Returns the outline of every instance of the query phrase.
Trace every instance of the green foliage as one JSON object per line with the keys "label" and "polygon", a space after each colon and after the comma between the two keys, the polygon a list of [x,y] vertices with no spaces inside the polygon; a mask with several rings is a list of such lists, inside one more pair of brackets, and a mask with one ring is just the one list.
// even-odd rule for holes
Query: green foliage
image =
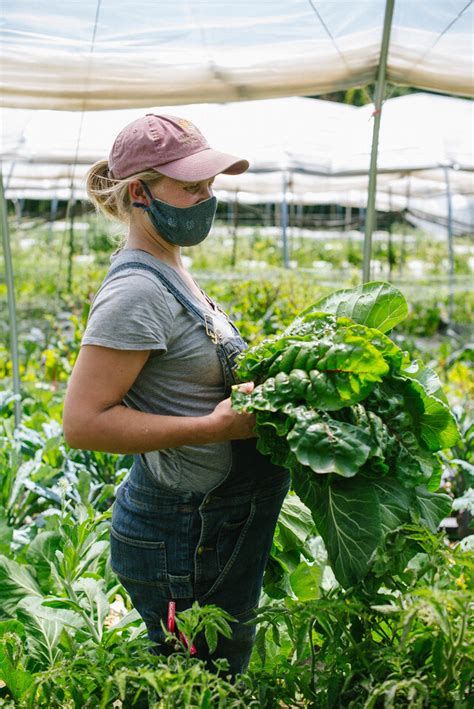
{"label": "green foliage", "polygon": [[402,294],[387,283],[366,283],[356,288],[337,291],[329,296],[320,300],[301,314],[303,318],[313,312],[324,312],[331,313],[339,317],[345,316],[360,324],[370,328],[375,328],[384,333],[391,329],[405,318],[408,313],[408,306]]}
{"label": "green foliage", "polygon": [[[164,706],[226,706],[225,697],[231,697],[235,707],[244,706],[244,699],[228,681],[209,672],[202,663],[193,661],[184,645],[167,660],[149,655],[142,624],[134,610],[115,624],[110,622],[111,598],[125,594],[108,567],[108,513],[98,515],[90,508],[80,505],[49,518],[46,530],[42,531],[13,558],[0,556],[0,602],[3,618],[0,622],[0,677],[18,707],[108,706],[116,699],[131,705],[143,698]],[[177,615],[178,627],[192,644],[199,632],[203,633],[211,652],[216,648],[218,634],[231,637],[230,616],[218,607],[193,605],[190,609]],[[216,662],[225,676],[225,661]],[[253,705],[248,691],[245,704]]]}
{"label": "green foliage", "polygon": [[304,602],[287,599],[266,604],[260,610],[257,642],[250,673],[254,682],[266,696],[266,706],[287,705],[291,706],[334,707],[467,707],[474,662],[472,650],[473,628],[469,613],[472,596],[467,590],[473,579],[472,555],[460,545],[454,549],[447,547],[442,539],[421,528],[412,527],[405,530],[419,551],[401,575],[393,575],[394,587],[371,591],[366,587],[362,593],[346,592],[339,588],[323,592],[319,598]]}
{"label": "green foliage", "polygon": [[219,634],[227,638],[232,638],[232,631],[229,622],[235,620],[232,616],[223,610],[211,604],[201,607],[195,601],[190,608],[179,613],[177,620],[177,625],[179,630],[186,640],[183,643],[183,650],[188,653],[200,633],[204,634],[205,640],[211,654],[216,650]]}
{"label": "green foliage", "polygon": [[[77,233],[71,292],[67,293],[64,234],[34,223],[11,232],[19,322],[23,420],[20,429],[13,428],[13,395],[6,388],[0,395],[0,705],[7,707],[95,707],[124,706],[176,707],[375,706],[467,707],[473,645],[469,606],[472,583],[472,537],[453,549],[432,536],[447,500],[432,495],[439,483],[462,503],[473,484],[472,349],[453,331],[444,337],[447,319],[447,290],[443,280],[405,279],[406,293],[410,293],[409,313],[392,341],[377,328],[345,323],[344,338],[327,343],[338,330],[337,316],[312,314],[304,323],[305,335],[317,336],[328,369],[342,368],[349,337],[360,366],[350,379],[321,372],[310,379],[308,371],[312,348],[301,334],[283,334],[307,303],[326,297],[332,284],[357,284],[361,265],[361,241],[353,231],[347,237],[306,239],[289,230],[291,259],[299,269],[282,270],[281,248],[274,236],[257,229],[249,236],[238,233],[235,267],[232,262],[232,243],[216,234],[192,252],[194,275],[234,318],[251,346],[279,333],[262,346],[262,357],[252,359],[253,371],[278,381],[266,398],[268,410],[259,410],[261,438],[277,457],[295,453],[286,446],[289,416],[275,408],[293,391],[292,411],[299,409],[309,388],[327,399],[319,424],[326,422],[320,455],[328,461],[329,432],[358,430],[358,454],[341,458],[340,446],[330,461],[340,472],[314,473],[307,499],[328,527],[329,508],[336,519],[350,517],[355,529],[363,523],[370,538],[375,498],[363,495],[370,487],[378,501],[379,542],[362,583],[344,591],[336,581],[310,511],[293,492],[284,503],[267,568],[255,650],[250,669],[234,684],[226,679],[225,661],[216,675],[181,647],[168,658],[151,656],[142,623],[108,564],[108,516],[115,489],[130,465],[128,457],[68,449],[60,428],[65,384],[78,351],[89,304],[109,264],[110,246],[102,225],[93,221],[88,232]],[[445,276],[445,245],[411,229],[402,242],[393,239],[390,255],[384,238],[374,240],[374,267],[381,276],[389,255],[396,279],[409,270],[413,258],[422,260],[426,278]],[[385,368],[398,372],[407,362],[403,349],[439,372],[462,436],[450,450],[435,455],[427,449],[446,408],[425,411],[424,386],[445,405],[437,386],[431,391],[430,375],[419,385],[415,371],[404,371],[404,379],[387,386]],[[180,621],[187,636],[204,620],[210,646],[227,620],[214,623],[221,611],[194,608]],[[0,284],[0,378],[8,388],[11,375],[5,284]],[[460,278],[454,297],[454,319],[465,326],[472,321],[473,299]],[[334,535],[342,566],[351,538]],[[364,484],[350,508],[340,490],[352,491],[357,480]],[[350,406],[337,407],[342,395],[358,398],[366,386],[369,395]],[[466,511],[458,511],[459,534],[468,534],[469,518]],[[468,257],[456,258],[456,272],[469,273]],[[365,377],[363,355],[370,357],[374,382]],[[296,446],[298,454],[312,458],[311,446]],[[364,563],[355,543],[352,548],[359,565]],[[409,417],[398,410],[409,400]],[[414,432],[412,408],[419,423]],[[343,475],[360,464],[357,474]],[[390,452],[390,471],[383,453]]]}
{"label": "green foliage", "polygon": [[266,340],[240,355],[238,373],[241,380],[254,380],[257,385],[250,395],[234,390],[232,397],[237,410],[256,412],[256,428],[259,450],[291,471],[294,490],[308,506],[328,550],[329,560],[338,581],[346,588],[361,583],[369,571],[378,547],[383,546],[385,534],[411,520],[434,530],[452,507],[450,498],[434,491],[439,487],[441,466],[436,452],[456,444],[459,438],[457,426],[436,374],[417,360],[412,360],[383,333],[406,317],[407,306],[402,294],[388,283],[370,283],[354,289],[339,291],[322,299],[302,312],[280,336]]}
{"label": "green foliage", "polygon": [[309,510],[295,494],[289,494],[284,500],[275,532],[269,561],[265,572],[264,583],[265,594],[273,598],[283,598],[288,596],[300,599],[302,593],[306,598],[310,593],[314,598],[319,592],[319,570],[314,564],[314,557],[309,545],[310,540],[315,534],[314,522]]}

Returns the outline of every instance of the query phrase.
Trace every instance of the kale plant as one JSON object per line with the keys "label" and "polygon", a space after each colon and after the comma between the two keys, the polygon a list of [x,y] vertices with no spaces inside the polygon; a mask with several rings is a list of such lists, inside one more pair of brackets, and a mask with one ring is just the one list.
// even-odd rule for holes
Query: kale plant
{"label": "kale plant", "polygon": [[233,390],[233,406],[240,411],[255,412],[259,451],[270,456],[271,461],[290,470],[295,491],[311,511],[318,531],[326,545],[330,564],[338,581],[347,589],[359,583],[379,564],[386,549],[386,542],[396,530],[410,523],[420,524],[434,532],[452,507],[449,496],[436,492],[440,485],[441,465],[437,451],[453,446],[459,438],[458,429],[436,374],[419,360],[412,360],[385,334],[406,317],[408,309],[404,296],[390,284],[373,282],[353,289],[341,290],[321,299],[301,313],[280,336],[269,338],[240,354],[237,372],[240,381],[254,381],[256,385],[251,395]]}

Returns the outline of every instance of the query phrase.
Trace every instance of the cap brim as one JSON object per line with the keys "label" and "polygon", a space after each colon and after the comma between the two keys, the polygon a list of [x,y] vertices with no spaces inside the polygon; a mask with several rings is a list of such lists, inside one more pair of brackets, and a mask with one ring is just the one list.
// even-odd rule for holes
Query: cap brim
{"label": "cap brim", "polygon": [[158,172],[171,178],[188,182],[199,181],[209,179],[221,173],[235,175],[245,172],[249,167],[249,162],[244,159],[217,151],[211,148],[206,148],[198,152],[180,159],[161,165],[152,167]]}

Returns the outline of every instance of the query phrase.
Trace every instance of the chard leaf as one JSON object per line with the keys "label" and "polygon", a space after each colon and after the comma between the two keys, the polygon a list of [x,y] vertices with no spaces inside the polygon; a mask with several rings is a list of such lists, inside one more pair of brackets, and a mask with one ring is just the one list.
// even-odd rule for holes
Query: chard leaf
{"label": "chard leaf", "polygon": [[317,474],[335,473],[344,477],[353,477],[366,461],[371,451],[371,442],[369,436],[362,430],[350,424],[330,419],[322,420],[313,412],[305,410],[303,406],[295,410],[297,416],[295,425],[286,438],[289,446],[300,464],[310,467]]}
{"label": "chard leaf", "polygon": [[[307,389],[306,398],[307,404],[312,407],[324,411],[335,411],[360,401],[368,395],[373,387],[373,383],[366,383],[362,387],[357,375],[338,375],[319,372],[318,370],[312,370],[309,375],[311,386]],[[341,391],[344,395],[344,398],[341,397]]]}
{"label": "chard leaf", "polygon": [[390,435],[387,427],[380,417],[376,415],[373,411],[367,409],[361,404],[356,404],[348,409],[347,411],[350,418],[349,422],[361,428],[365,431],[369,433],[371,441],[371,458],[376,457],[381,459],[385,458],[387,448],[390,442]]}
{"label": "chard leaf", "polygon": [[310,510],[306,507],[297,495],[291,494],[285,498],[278,518],[276,538],[281,545],[282,550],[299,550],[303,548],[310,534],[314,534],[314,522],[312,518]]}
{"label": "chard leaf", "polygon": [[421,432],[421,436],[427,448],[431,451],[435,452],[443,449],[450,448],[458,442],[460,437],[455,418],[449,409],[443,402],[432,397],[428,399],[424,399],[424,413],[420,423]]}
{"label": "chard leaf", "polygon": [[433,396],[447,404],[448,402],[439,378],[437,374],[430,368],[423,365],[423,363],[418,360],[413,360],[410,365],[404,368],[401,373],[407,377],[417,380],[422,386],[425,392],[429,396]]}
{"label": "chard leaf", "polygon": [[317,338],[330,336],[335,330],[337,320],[335,316],[322,312],[316,312],[312,311],[302,318],[302,314],[295,318],[288,328],[283,332],[284,336],[297,336]]}
{"label": "chard leaf", "polygon": [[429,528],[431,532],[436,533],[440,523],[450,513],[452,506],[452,500],[447,494],[429,492],[427,488],[420,486],[416,488],[417,499],[416,497],[416,510],[414,514],[416,524],[420,522],[424,524]]}
{"label": "chard leaf", "polygon": [[[369,398],[364,402],[364,406],[375,412],[381,417],[390,433],[391,440],[386,453],[395,474],[401,481],[406,480],[408,484],[425,482],[431,479],[430,488],[439,481],[440,461],[432,449],[428,450],[427,436],[433,421],[425,411],[424,406],[434,402],[442,408],[443,422],[448,424],[447,434],[451,435],[453,425],[457,436],[457,428],[451,413],[441,401],[428,397],[419,383],[401,376],[397,374],[385,379],[382,385],[376,385]],[[439,439],[445,440],[443,432],[436,432],[437,443],[432,445],[438,450],[440,446]]]}
{"label": "chard leaf", "polygon": [[285,406],[283,411],[272,412],[266,411],[258,411],[256,420],[259,428],[263,426],[269,426],[273,428],[276,434],[280,437],[286,436],[293,426],[293,421],[290,415],[285,415],[285,409],[290,408]]}
{"label": "chard leaf", "polygon": [[381,381],[384,376],[388,374],[389,368],[381,353],[363,337],[356,336],[348,329],[338,333],[335,343],[317,363],[316,366],[319,371],[326,372],[351,373],[359,375],[363,381]]}
{"label": "chard leaf", "polygon": [[[401,350],[387,335],[383,334],[380,330],[362,325],[352,324],[346,329],[351,332],[354,336],[361,336],[368,340],[372,346],[376,348],[378,352],[382,355],[386,362],[394,366],[395,370],[399,370],[404,365],[408,363],[408,353]],[[342,323],[343,319],[339,318],[337,323]]]}
{"label": "chard leaf", "polygon": [[293,484],[296,492],[311,510],[318,530],[324,541],[331,567],[339,583],[346,588],[354,585],[363,579],[366,574],[381,537],[381,525],[378,498],[371,481],[361,478],[350,480],[329,479],[313,478],[303,470],[296,468],[293,472]]}
{"label": "chard leaf", "polygon": [[395,530],[410,521],[409,510],[413,502],[413,494],[401,485],[401,483],[395,480],[385,478],[385,479],[371,481],[379,502],[380,508],[380,516],[382,531],[384,536],[390,532]]}
{"label": "chard leaf", "polygon": [[322,410],[336,410],[356,403],[366,398],[372,390],[375,382],[379,382],[389,372],[389,367],[380,353],[368,341],[346,330],[338,335],[338,340],[315,365],[316,369],[310,372],[311,387],[307,391],[306,399],[311,406]]}
{"label": "chard leaf", "polygon": [[295,344],[306,342],[307,338],[296,336],[288,337],[280,336],[282,337],[269,338],[264,340],[257,345],[242,352],[237,358],[237,376],[240,381],[254,381],[258,383],[263,380],[268,376],[268,371],[275,361],[278,358],[290,347]]}
{"label": "chard leaf", "polygon": [[[393,380],[399,386],[405,401],[405,408],[411,412],[412,416],[420,437],[427,449],[433,452],[443,449],[452,447],[459,439],[459,433],[456,421],[447,404],[427,392],[423,384],[416,380],[401,374],[393,376]],[[433,382],[433,377],[428,380]]]}
{"label": "chard leaf", "polygon": [[314,312],[325,312],[340,316],[345,316],[357,323],[378,329],[382,332],[387,332],[404,319],[408,313],[408,307],[405,299],[401,292],[390,284],[383,282],[370,282],[355,288],[339,290],[321,299],[300,314],[303,319]]}
{"label": "chard leaf", "polygon": [[395,453],[394,464],[394,469],[396,477],[403,483],[407,485],[415,485],[430,480],[437,470],[439,465],[438,459],[431,453],[420,447],[417,438],[411,430],[406,430],[401,433],[396,434],[391,443],[392,449]]}
{"label": "chard leaf", "polygon": [[439,458],[434,454],[432,455],[433,461],[433,466],[432,473],[430,477],[426,483],[426,486],[429,492],[436,492],[439,488],[441,484],[443,470],[441,462]]}
{"label": "chard leaf", "polygon": [[268,421],[264,421],[263,425],[259,425],[259,418],[262,412],[257,412],[257,423],[255,429],[258,435],[257,446],[257,450],[261,453],[269,456],[272,463],[279,466],[283,466],[290,469],[290,457],[292,457],[286,438],[278,436],[274,426],[270,425]]}

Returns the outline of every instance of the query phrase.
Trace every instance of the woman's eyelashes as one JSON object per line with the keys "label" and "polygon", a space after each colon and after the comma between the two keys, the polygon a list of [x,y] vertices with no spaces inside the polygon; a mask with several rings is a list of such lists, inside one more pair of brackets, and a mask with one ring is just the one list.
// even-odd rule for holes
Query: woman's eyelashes
{"label": "woman's eyelashes", "polygon": [[188,184],[184,185],[184,189],[189,192],[193,193],[198,193],[202,188],[207,186],[208,191],[212,191],[212,187],[214,180],[211,181],[202,183],[198,183]]}

